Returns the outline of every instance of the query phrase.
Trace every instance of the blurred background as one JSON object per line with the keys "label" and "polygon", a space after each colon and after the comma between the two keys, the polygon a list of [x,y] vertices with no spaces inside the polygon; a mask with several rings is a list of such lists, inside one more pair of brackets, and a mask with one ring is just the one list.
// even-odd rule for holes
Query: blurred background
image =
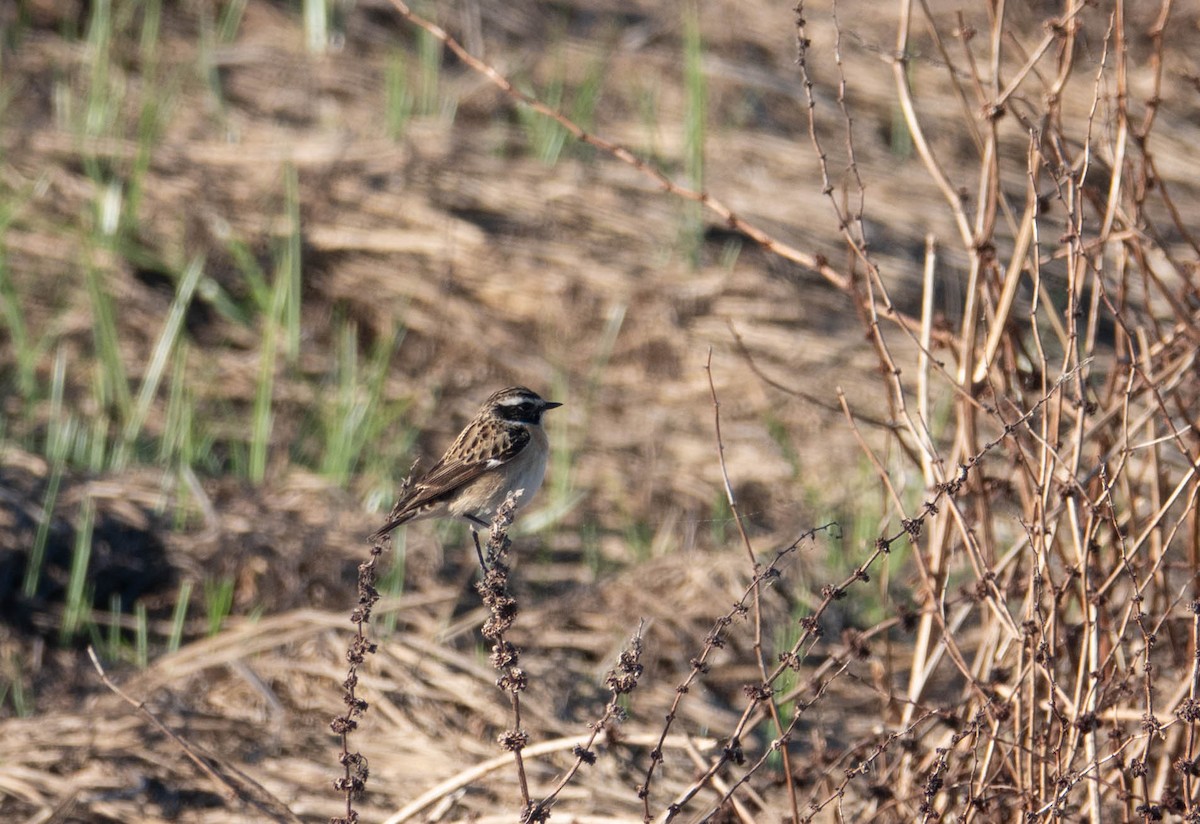
{"label": "blurred background", "polygon": [[[1143,356],[1163,404],[1138,393],[1172,457],[1150,472],[1173,499],[1134,490],[1120,532],[1177,503],[1146,527],[1166,530],[1150,563],[1166,593],[1181,591],[1194,524],[1196,269],[1199,3],[808,3],[799,10],[764,2],[426,2],[415,7],[524,92],[634,154],[685,189],[709,192],[749,223],[809,257],[779,255],[701,204],[677,195],[506,94],[385,0],[12,0],[0,8],[0,731],[0,816],[13,821],[325,820],[344,806],[328,782],[340,772],[327,722],[338,709],[357,568],[412,462],[435,460],[492,390],[521,383],[565,406],[546,418],[553,450],[546,486],[516,525],[517,643],[526,650],[535,741],[582,732],[606,700],[600,679],[641,618],[649,618],[648,686],[632,700],[634,730],[654,733],[714,620],[745,594],[753,573],[725,490],[720,454],[752,548],[766,561],[815,526],[765,600],[767,665],[804,635],[797,620],[823,603],[822,586],[842,580],[968,460],[1084,363],[1110,395],[1070,397],[1120,410],[1122,365]],[[495,757],[508,706],[485,662],[469,537],[460,526],[424,522],[398,534],[385,560],[375,632],[385,645],[364,678],[372,709],[356,739],[375,767],[363,815],[379,821],[467,764]],[[968,552],[942,568],[901,541],[849,598],[820,607],[825,638],[874,627],[889,649],[864,662],[796,728],[818,803],[836,788],[850,757],[924,699],[956,705],[965,676],[943,659],[929,659],[930,685],[914,690],[904,658],[931,641],[889,632],[940,600],[920,588],[930,567],[942,597],[987,580]],[[1039,493],[1017,490],[1021,449],[1006,444],[974,478],[963,537],[978,527],[984,567],[1027,537]],[[719,739],[737,721],[759,648],[746,628],[683,709],[688,734]],[[115,679],[229,771],[254,778],[292,812],[229,796],[106,690],[83,651],[90,643]],[[646,744],[610,754],[563,808],[640,821]],[[441,809],[451,819],[517,809],[512,772],[504,767]],[[852,810],[913,820],[925,772],[907,765],[908,800],[881,799],[865,782]],[[691,782],[695,763],[678,754],[659,781],[656,812]],[[1115,272],[1111,301],[1134,313],[1142,338],[1107,307],[1082,258]],[[765,766],[758,815],[781,816],[785,766]],[[1115,452],[1110,439],[1073,465],[1084,485]],[[535,783],[550,784],[571,759],[535,767]],[[1013,628],[1030,589],[1012,585]],[[1086,564],[1051,560],[1069,582]],[[986,604],[959,625],[987,629]],[[808,647],[814,667],[838,654]],[[940,536],[960,554],[972,539]],[[899,63],[896,31],[911,26]],[[1168,380],[1151,359],[1172,356]],[[841,289],[813,261],[846,279]]]}

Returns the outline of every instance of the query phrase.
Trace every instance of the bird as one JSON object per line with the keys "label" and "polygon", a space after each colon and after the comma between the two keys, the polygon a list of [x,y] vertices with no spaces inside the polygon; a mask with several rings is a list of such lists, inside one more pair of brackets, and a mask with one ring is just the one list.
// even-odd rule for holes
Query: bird
{"label": "bird", "polygon": [[442,457],[420,479],[406,484],[383,526],[369,537],[374,544],[403,523],[430,518],[455,518],[470,523],[481,565],[486,569],[478,539],[478,527],[487,528],[496,510],[511,493],[519,492],[518,506],[528,503],[542,484],[549,454],[549,441],[541,423],[544,413],[563,404],[545,400],[535,392],[523,386],[512,386],[492,393]]}

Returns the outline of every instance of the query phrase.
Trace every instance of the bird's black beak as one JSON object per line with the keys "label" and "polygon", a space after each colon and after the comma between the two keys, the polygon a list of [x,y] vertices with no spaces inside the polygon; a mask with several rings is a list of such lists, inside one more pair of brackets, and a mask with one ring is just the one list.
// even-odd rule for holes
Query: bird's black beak
{"label": "bird's black beak", "polygon": [[543,403],[543,411],[545,411],[556,408],[561,407],[563,404],[559,402],[545,401]]}

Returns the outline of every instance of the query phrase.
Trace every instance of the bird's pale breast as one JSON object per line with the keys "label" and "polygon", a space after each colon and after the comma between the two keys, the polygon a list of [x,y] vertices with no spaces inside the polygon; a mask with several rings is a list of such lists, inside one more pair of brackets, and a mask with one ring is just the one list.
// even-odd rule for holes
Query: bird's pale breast
{"label": "bird's pale breast", "polygon": [[458,517],[472,516],[482,520],[490,520],[496,509],[512,491],[523,490],[517,501],[518,508],[522,507],[536,494],[543,481],[549,449],[548,438],[541,426],[530,426],[529,430],[532,437],[528,445],[513,459],[495,470],[486,472],[462,490],[462,493],[446,507],[451,515]]}

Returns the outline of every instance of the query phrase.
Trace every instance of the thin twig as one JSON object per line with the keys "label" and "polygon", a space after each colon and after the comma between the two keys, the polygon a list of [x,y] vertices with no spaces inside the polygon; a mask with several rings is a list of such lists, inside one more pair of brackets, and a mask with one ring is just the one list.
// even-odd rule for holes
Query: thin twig
{"label": "thin twig", "polygon": [[[714,430],[719,464],[727,502],[747,553],[753,585],[753,624],[754,628],[753,653],[761,681],[765,684],[768,677],[763,646],[763,620],[759,579],[760,565],[756,558],[733,492],[724,455],[725,447],[721,432],[720,406],[712,373],[712,351],[710,347],[706,361],[705,368],[713,406]],[[785,736],[785,727],[780,715],[778,705],[772,697],[765,701],[774,725],[776,736],[783,740],[779,749],[782,758],[784,774],[793,821],[799,821],[799,810],[791,759]]]}
{"label": "thin twig", "polygon": [[302,824],[301,820],[280,800],[247,775],[238,771],[238,782],[234,781],[223,775],[209,763],[209,757],[201,755],[195,747],[161,721],[141,702],[136,700],[123,691],[109,678],[92,646],[88,644],[87,653],[102,683],[111,691],[129,705],[161,733],[174,742],[193,763],[216,785],[222,796],[229,800],[240,799],[276,821]]}

